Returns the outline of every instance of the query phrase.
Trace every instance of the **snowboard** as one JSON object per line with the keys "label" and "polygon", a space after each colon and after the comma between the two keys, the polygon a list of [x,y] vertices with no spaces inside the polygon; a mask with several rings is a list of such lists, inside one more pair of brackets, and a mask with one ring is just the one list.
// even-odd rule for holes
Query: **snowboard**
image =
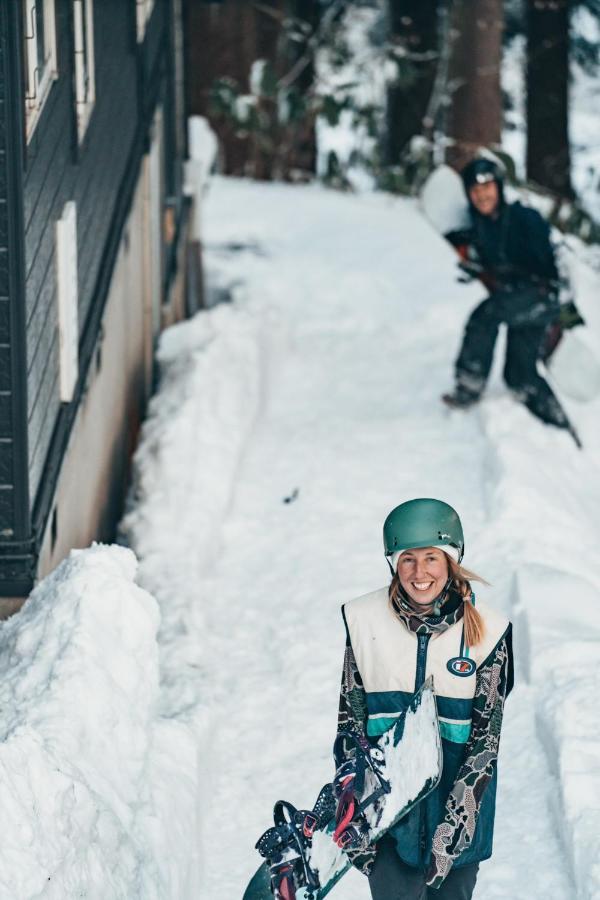
{"label": "snowboard", "polygon": [[[430,677],[414,696],[406,710],[399,715],[393,726],[378,739],[370,754],[376,761],[374,771],[366,775],[360,806],[364,816],[369,846],[375,843],[438,785],[442,769],[442,749],[433,683]],[[302,861],[306,868],[307,876],[300,885],[274,894],[271,887],[269,860],[265,860],[258,869],[245,890],[242,900],[270,900],[274,896],[279,900],[324,900],[351,866],[348,853],[334,842],[336,804],[332,785],[328,784],[321,790],[313,811],[299,811],[282,800],[275,804],[274,817],[276,825],[283,822],[285,811],[293,822],[294,812],[304,835]],[[257,849],[270,835],[271,829],[258,840]],[[282,864],[286,863],[285,852],[280,855]],[[383,790],[376,790],[380,784],[386,785]]]}
{"label": "snowboard", "polygon": [[579,327],[577,331],[573,329],[563,332],[557,345],[549,359],[544,363],[553,383],[559,391],[572,399],[582,402],[588,402],[600,395],[600,361],[597,350],[589,340],[587,335],[583,328]]}
{"label": "snowboard", "polygon": [[[563,331],[554,351],[542,362],[558,392],[580,402],[588,402],[600,395],[600,349],[585,327],[579,326]],[[460,231],[470,227],[468,207],[461,178],[453,169],[446,165],[440,165],[430,175],[424,184],[420,196],[420,206],[427,219],[441,235]]]}

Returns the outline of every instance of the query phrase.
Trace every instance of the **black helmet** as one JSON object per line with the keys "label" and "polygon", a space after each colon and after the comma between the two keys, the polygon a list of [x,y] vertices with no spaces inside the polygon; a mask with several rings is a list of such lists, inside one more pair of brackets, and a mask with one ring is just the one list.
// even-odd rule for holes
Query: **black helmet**
{"label": "black helmet", "polygon": [[467,194],[472,186],[479,183],[485,183],[491,181],[495,181],[498,185],[500,191],[502,192],[503,182],[503,172],[500,166],[491,159],[483,157],[472,159],[463,169],[461,175],[464,187]]}

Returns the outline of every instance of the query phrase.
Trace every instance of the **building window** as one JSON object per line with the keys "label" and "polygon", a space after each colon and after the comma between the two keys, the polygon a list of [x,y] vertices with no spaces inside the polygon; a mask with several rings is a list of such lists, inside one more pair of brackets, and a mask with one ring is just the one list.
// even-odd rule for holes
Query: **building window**
{"label": "building window", "polygon": [[26,130],[27,140],[31,137],[43,106],[52,85],[58,74],[57,69],[55,10],[55,0],[22,0],[25,47],[25,94]]}
{"label": "building window", "polygon": [[86,131],[95,100],[95,75],[94,52],[93,17],[93,0],[73,0],[74,26],[75,78],[75,94],[78,138],[80,142]]}
{"label": "building window", "polygon": [[154,8],[155,0],[136,0],[137,26],[137,37],[138,43],[142,42],[145,36],[146,26]]}

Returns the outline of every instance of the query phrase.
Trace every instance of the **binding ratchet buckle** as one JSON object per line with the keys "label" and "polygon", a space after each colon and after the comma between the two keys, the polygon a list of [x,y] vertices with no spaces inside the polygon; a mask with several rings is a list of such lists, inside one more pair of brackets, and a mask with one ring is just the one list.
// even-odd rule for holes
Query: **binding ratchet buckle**
{"label": "binding ratchet buckle", "polygon": [[312,813],[306,813],[303,824],[303,832],[304,836],[308,839],[312,838],[315,830],[319,822],[318,818]]}

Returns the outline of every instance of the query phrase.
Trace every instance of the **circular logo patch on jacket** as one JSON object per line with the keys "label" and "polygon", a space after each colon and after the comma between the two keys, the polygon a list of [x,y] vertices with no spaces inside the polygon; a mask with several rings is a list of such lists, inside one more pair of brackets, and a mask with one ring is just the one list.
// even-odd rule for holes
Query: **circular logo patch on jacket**
{"label": "circular logo patch on jacket", "polygon": [[447,668],[451,673],[460,677],[467,677],[473,674],[476,669],[476,665],[474,661],[466,657],[459,656],[450,659],[447,664]]}

